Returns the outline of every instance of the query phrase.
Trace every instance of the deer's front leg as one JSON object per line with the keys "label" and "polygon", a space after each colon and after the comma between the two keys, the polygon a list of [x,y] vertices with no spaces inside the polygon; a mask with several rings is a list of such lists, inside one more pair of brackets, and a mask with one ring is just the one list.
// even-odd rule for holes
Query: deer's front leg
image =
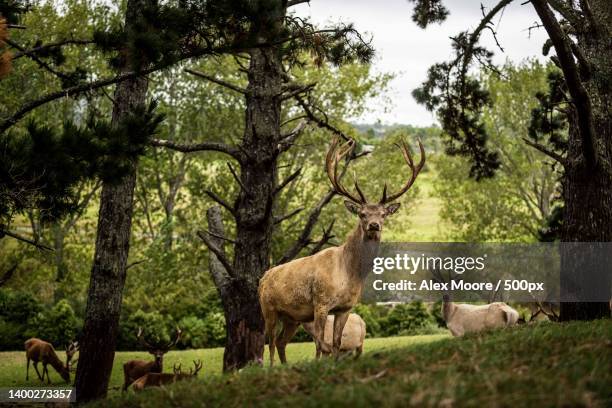
{"label": "deer's front leg", "polygon": [[330,353],[331,351],[329,346],[325,342],[325,328],[327,320],[327,316],[329,311],[327,307],[316,307],[314,315],[314,331],[315,341],[317,349],[317,354],[322,353]]}
{"label": "deer's front leg", "polygon": [[336,360],[339,356],[343,330],[348,319],[349,315],[349,311],[343,312],[335,314],[333,334],[333,353]]}

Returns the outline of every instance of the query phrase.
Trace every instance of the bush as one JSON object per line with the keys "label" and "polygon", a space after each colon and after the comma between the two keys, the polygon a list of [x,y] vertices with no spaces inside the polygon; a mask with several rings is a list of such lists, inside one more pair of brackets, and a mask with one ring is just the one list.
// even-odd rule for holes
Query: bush
{"label": "bush", "polygon": [[33,331],[29,328],[36,328],[37,324],[35,320],[38,314],[42,312],[43,308],[42,304],[32,295],[28,293],[10,290],[0,290],[0,350],[23,350],[25,341]]}
{"label": "bush", "polygon": [[77,318],[73,309],[66,299],[62,299],[57,304],[47,311],[38,314],[31,322],[30,328],[27,331],[27,337],[38,337],[57,346],[63,346],[76,339],[82,327],[82,322]]}
{"label": "bush", "polygon": [[121,350],[139,350],[143,348],[138,341],[137,336],[139,328],[143,328],[143,336],[150,344],[163,343],[168,343],[175,334],[175,327],[172,323],[172,319],[157,312],[145,312],[140,309],[131,314],[125,313],[120,320],[118,343],[117,347]]}
{"label": "bush", "polygon": [[364,321],[366,325],[366,338],[379,337],[381,334],[381,327],[380,320],[381,312],[380,307],[375,305],[359,304],[354,307],[353,312],[358,314]]}
{"label": "bush", "polygon": [[180,344],[181,348],[203,348],[207,346],[209,341],[207,326],[204,320],[200,319],[195,316],[187,316],[180,320],[179,326],[182,330],[182,334]]}
{"label": "bush", "polygon": [[214,312],[207,315],[204,320],[205,328],[206,328],[207,342],[206,347],[214,347],[223,346],[225,342],[226,336],[226,329],[225,318],[223,314],[219,312]]}
{"label": "bush", "polygon": [[425,328],[436,325],[433,317],[429,312],[426,306],[419,301],[412,302],[398,305],[393,308],[382,322],[383,332],[385,336],[408,335],[414,335],[420,332]]}

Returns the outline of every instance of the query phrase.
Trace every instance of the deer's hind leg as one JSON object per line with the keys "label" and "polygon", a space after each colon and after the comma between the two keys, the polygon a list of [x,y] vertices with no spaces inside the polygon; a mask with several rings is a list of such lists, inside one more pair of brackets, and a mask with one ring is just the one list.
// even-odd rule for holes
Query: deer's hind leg
{"label": "deer's hind leg", "polygon": [[278,351],[279,358],[282,364],[287,364],[286,355],[286,347],[295,334],[300,324],[291,320],[283,320],[283,326],[282,330],[277,337],[276,344]]}
{"label": "deer's hind leg", "polygon": [[29,379],[29,374],[30,360],[31,359],[27,358],[26,376],[26,381],[30,380]]}
{"label": "deer's hind leg", "polygon": [[34,368],[40,381],[43,381],[44,383],[44,377],[42,376],[41,375],[38,369],[38,362],[34,360],[33,363]]}

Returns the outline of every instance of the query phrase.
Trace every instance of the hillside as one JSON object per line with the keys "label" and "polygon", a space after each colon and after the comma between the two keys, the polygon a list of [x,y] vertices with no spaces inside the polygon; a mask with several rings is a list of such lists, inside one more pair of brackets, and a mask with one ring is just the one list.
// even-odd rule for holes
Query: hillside
{"label": "hillside", "polygon": [[349,360],[338,363],[328,360],[299,364],[271,369],[255,367],[230,375],[176,384],[167,388],[149,390],[139,395],[131,394],[91,405],[105,407],[220,406],[226,407],[243,406],[349,406],[523,406],[539,407],[556,406],[610,406],[612,402],[612,320],[558,324],[546,323],[469,336],[459,339],[452,338],[385,351],[368,352],[358,361]]}

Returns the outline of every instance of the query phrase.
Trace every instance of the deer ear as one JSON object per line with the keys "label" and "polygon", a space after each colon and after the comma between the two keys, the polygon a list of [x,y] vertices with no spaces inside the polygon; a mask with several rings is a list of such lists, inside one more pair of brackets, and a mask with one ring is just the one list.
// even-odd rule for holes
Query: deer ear
{"label": "deer ear", "polygon": [[399,209],[401,204],[399,203],[393,203],[391,204],[385,208],[386,212],[386,215],[390,215],[395,213]]}
{"label": "deer ear", "polygon": [[344,203],[346,207],[351,213],[355,214],[359,214],[360,207],[358,205],[351,201],[347,200],[345,200]]}

